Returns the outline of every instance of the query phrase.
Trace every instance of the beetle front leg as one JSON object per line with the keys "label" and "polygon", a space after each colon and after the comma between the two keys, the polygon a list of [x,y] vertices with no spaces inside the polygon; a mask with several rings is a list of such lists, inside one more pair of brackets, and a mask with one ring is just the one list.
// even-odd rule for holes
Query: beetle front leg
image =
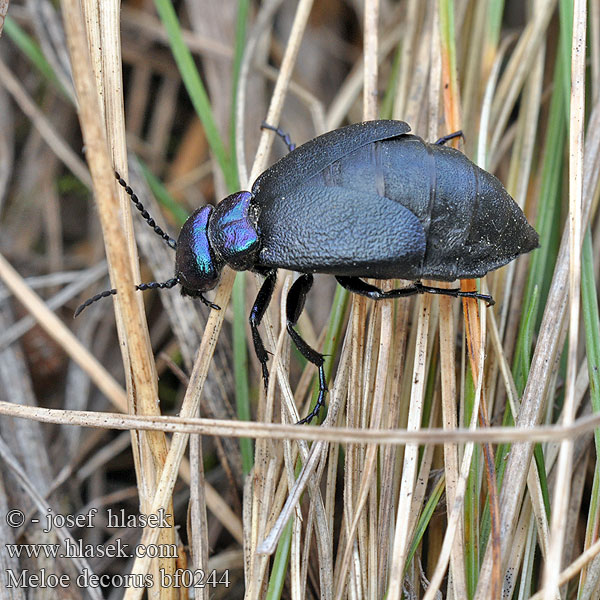
{"label": "beetle front leg", "polygon": [[386,291],[370,284],[357,277],[347,276],[336,276],[336,279],[341,286],[353,293],[365,296],[374,300],[392,299],[402,297],[423,293],[427,293],[478,299],[485,301],[489,307],[496,303],[491,296],[482,294],[477,292],[463,291],[459,289],[450,289],[425,286],[420,282],[416,282],[412,286]]}
{"label": "beetle front leg", "polygon": [[298,425],[308,423],[317,416],[324,403],[326,392],[328,391],[324,369],[324,356],[315,350],[306,343],[294,328],[304,307],[307,294],[311,288],[313,283],[313,274],[302,274],[294,283],[291,287],[288,294],[286,304],[286,314],[287,322],[286,327],[289,334],[297,348],[304,357],[318,368],[319,376],[319,395],[316,403],[312,411],[304,418],[297,422]]}
{"label": "beetle front leg", "polygon": [[261,364],[263,381],[266,393],[268,385],[268,379],[269,375],[267,365],[268,355],[258,329],[263,317],[272,297],[276,281],[276,269],[266,273],[266,278],[261,287],[251,310],[249,320],[253,341],[256,356]]}

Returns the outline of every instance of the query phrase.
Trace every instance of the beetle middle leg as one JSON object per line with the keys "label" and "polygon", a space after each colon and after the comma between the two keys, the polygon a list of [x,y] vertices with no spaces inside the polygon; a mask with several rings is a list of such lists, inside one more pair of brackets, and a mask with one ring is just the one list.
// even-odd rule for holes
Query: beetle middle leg
{"label": "beetle middle leg", "polygon": [[477,292],[465,291],[455,288],[451,289],[426,286],[419,282],[415,282],[412,286],[386,291],[367,283],[358,277],[348,276],[336,276],[336,279],[341,286],[353,293],[365,296],[374,300],[392,299],[396,298],[409,296],[422,293],[426,293],[446,295],[454,297],[461,297],[479,299],[485,301],[489,307],[496,303],[491,296],[483,294]]}
{"label": "beetle middle leg", "polygon": [[463,130],[458,130],[458,131],[448,134],[439,138],[434,144],[437,145],[444,145],[449,141],[458,137],[462,137],[464,143],[465,139],[464,135],[462,131]]}
{"label": "beetle middle leg", "polygon": [[302,274],[294,283],[289,290],[286,302],[286,316],[287,322],[286,327],[289,334],[297,348],[304,357],[318,368],[319,376],[319,393],[317,401],[312,411],[304,418],[297,422],[298,425],[308,423],[317,416],[324,403],[326,392],[328,391],[324,369],[324,356],[309,346],[306,342],[294,328],[301,314],[305,304],[306,297],[313,284],[313,275],[309,273],[307,274]]}

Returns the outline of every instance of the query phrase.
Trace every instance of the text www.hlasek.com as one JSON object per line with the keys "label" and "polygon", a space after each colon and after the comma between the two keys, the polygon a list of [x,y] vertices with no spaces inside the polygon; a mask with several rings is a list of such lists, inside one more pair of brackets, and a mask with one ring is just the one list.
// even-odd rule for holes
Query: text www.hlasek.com
{"label": "text www.hlasek.com", "polygon": [[66,538],[63,545],[59,544],[6,544],[7,552],[11,558],[36,558],[40,557],[53,558],[94,558],[98,557],[117,558],[145,557],[156,558],[177,558],[177,544],[144,545],[140,544],[130,549],[130,544],[123,543],[119,538],[113,543],[104,545],[100,544],[85,544],[81,540],[75,541]]}

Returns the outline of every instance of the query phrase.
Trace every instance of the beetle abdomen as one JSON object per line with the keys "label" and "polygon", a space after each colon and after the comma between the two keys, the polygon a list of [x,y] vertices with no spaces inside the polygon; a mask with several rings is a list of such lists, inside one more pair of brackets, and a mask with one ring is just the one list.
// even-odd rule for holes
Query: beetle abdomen
{"label": "beetle abdomen", "polygon": [[436,186],[429,227],[427,248],[422,277],[426,278],[446,280],[481,277],[486,273],[506,264],[519,255],[539,246],[538,233],[530,226],[521,210],[496,177],[476,166],[457,150],[429,145],[435,160]]}
{"label": "beetle abdomen", "polygon": [[[417,217],[425,233],[426,249],[422,262],[409,270],[400,262],[391,276],[406,279],[426,278],[449,281],[456,279],[479,277],[509,262],[519,255],[538,247],[539,239],[536,231],[530,226],[521,210],[496,177],[478,167],[458,150],[425,142],[415,135],[403,135],[399,137],[369,144],[344,157],[322,171],[319,177],[326,185],[343,186],[364,194],[375,192],[380,196],[391,199],[401,204]],[[390,218],[385,225],[387,230],[396,230],[403,225]],[[392,262],[394,249],[388,246]]]}
{"label": "beetle abdomen", "polygon": [[343,155],[297,185],[262,185],[271,181],[263,174],[253,189],[261,244],[256,266],[364,277],[450,280],[478,277],[509,262],[517,256],[538,246],[538,237],[520,209],[494,176],[480,169],[459,151],[425,142],[417,136],[401,134],[395,137],[365,144]]}

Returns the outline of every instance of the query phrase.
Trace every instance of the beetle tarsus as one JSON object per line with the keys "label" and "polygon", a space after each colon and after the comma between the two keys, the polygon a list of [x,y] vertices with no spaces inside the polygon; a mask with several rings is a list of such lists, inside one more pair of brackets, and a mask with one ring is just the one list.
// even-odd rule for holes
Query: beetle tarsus
{"label": "beetle tarsus", "polygon": [[281,138],[288,148],[289,152],[295,151],[296,146],[291,140],[289,134],[285,133],[279,128],[275,126],[269,124],[264,120],[261,125],[261,129],[266,129],[270,130],[274,132]]}
{"label": "beetle tarsus", "polygon": [[313,418],[317,417],[321,409],[324,405],[325,396],[328,390],[326,383],[326,380],[323,365],[319,366],[319,380],[320,384],[319,395],[313,409],[307,416],[300,420],[296,424],[298,425],[307,424],[311,422]]}
{"label": "beetle tarsus", "polygon": [[[182,296],[188,296],[192,298],[198,298],[206,306],[212,309],[217,310],[221,310],[221,307],[218,305],[209,301],[202,293],[198,291],[192,290],[182,287],[181,292]],[[174,278],[177,282],[178,282],[178,278]]]}
{"label": "beetle tarsus", "polygon": [[448,134],[439,138],[435,143],[435,145],[444,145],[449,141],[458,137],[460,137],[463,139],[463,143],[465,142],[465,138],[463,133],[462,130],[458,130],[458,131]]}
{"label": "beetle tarsus", "polygon": [[481,294],[474,291],[464,291],[458,288],[453,288],[449,289],[445,288],[440,288],[425,286],[419,282],[415,282],[414,286],[417,290],[417,293],[427,293],[445,295],[454,297],[469,298],[485,301],[488,307],[494,306],[495,301],[491,295]]}
{"label": "beetle tarsus", "polygon": [[216,304],[211,302],[207,299],[201,294],[198,296],[204,305],[214,310],[221,310],[220,306]]}
{"label": "beetle tarsus", "polygon": [[261,361],[261,366],[263,382],[265,392],[265,396],[266,395],[268,391],[269,375],[267,364],[266,362],[262,363]]}
{"label": "beetle tarsus", "polygon": [[286,300],[286,328],[292,340],[300,352],[306,359],[317,367],[319,372],[319,395],[316,403],[312,411],[303,419],[296,423],[301,424],[310,423],[311,420],[318,415],[321,408],[324,404],[325,396],[328,391],[324,369],[324,356],[309,346],[306,342],[294,328],[304,307],[305,303],[306,297],[312,286],[313,282],[313,275],[309,273],[300,276],[291,287]]}

